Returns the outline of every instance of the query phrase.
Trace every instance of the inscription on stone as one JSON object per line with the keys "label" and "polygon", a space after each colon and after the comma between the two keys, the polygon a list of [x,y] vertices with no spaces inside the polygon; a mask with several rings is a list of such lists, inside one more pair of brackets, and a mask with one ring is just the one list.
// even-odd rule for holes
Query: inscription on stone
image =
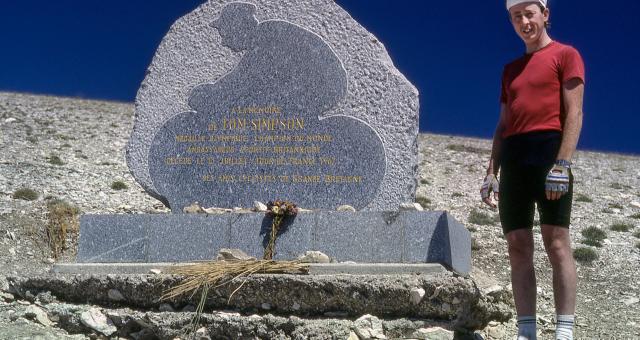
{"label": "inscription on stone", "polygon": [[291,200],[306,208],[334,208],[345,203],[360,209],[366,206],[376,194],[386,172],[386,158],[382,140],[366,122],[342,115],[318,118],[342,101],[347,91],[347,76],[341,61],[331,49],[319,36],[304,28],[282,20],[270,20],[258,23],[254,16],[255,5],[240,2],[227,4],[213,24],[222,38],[222,44],[236,51],[244,51],[244,55],[233,70],[215,82],[202,84],[192,89],[188,98],[190,111],[173,116],[156,132],[149,154],[149,172],[154,185],[166,203],[176,212],[196,201],[202,205],[223,207],[250,206],[254,200],[266,201],[279,198]]}

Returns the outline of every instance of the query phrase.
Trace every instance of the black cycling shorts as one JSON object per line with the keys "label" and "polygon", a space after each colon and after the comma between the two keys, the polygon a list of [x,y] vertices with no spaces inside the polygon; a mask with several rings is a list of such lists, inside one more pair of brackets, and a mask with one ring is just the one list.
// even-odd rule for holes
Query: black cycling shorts
{"label": "black cycling shorts", "polygon": [[556,131],[541,131],[508,137],[503,141],[501,151],[500,189],[499,212],[504,234],[517,229],[533,229],[534,211],[536,205],[540,216],[540,223],[569,228],[572,205],[573,177],[570,171],[569,191],[557,200],[546,200],[545,183],[547,174],[552,167],[557,156],[561,140],[561,133]]}

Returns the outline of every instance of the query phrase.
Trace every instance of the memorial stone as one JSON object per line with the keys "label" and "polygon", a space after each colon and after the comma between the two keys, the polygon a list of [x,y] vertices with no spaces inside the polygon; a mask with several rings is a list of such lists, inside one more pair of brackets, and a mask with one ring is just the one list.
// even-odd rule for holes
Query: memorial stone
{"label": "memorial stone", "polygon": [[[82,217],[77,262],[183,262],[214,259],[221,249],[239,249],[254,257],[261,257],[269,238],[272,219],[263,213],[240,213],[232,207],[250,207],[276,199],[289,200],[308,210],[286,220],[278,235],[274,259],[294,259],[308,251],[319,251],[337,261],[388,263],[434,262],[463,274],[470,272],[470,233],[447,213],[419,211],[405,204],[414,201],[417,166],[418,92],[395,68],[382,44],[331,0],[290,1],[286,0],[224,1],[209,1],[175,22],[158,49],[137,95],[135,124],[127,149],[127,160],[134,178],[152,195],[173,209],[171,214],[108,215],[86,215]],[[187,214],[185,210],[224,212],[217,214]]]}
{"label": "memorial stone", "polygon": [[298,2],[265,0],[251,3],[227,1],[206,3],[174,24],[158,49],[136,99],[136,121],[127,150],[127,161],[134,177],[147,191],[177,212],[196,201],[203,207],[250,207],[255,200],[266,202],[275,199],[286,199],[308,209],[332,209],[347,204],[359,210],[395,210],[402,202],[414,201],[417,166],[418,92],[394,67],[382,44],[331,0]]}

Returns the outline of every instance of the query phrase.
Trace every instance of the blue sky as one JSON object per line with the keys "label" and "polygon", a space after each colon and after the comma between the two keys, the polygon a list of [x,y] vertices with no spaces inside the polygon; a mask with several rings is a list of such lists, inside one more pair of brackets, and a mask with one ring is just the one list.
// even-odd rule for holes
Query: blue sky
{"label": "blue sky", "polygon": [[[132,102],[156,48],[173,22],[203,2],[193,0],[149,1],[137,0],[83,1],[79,0],[26,0],[4,2],[0,11],[0,35],[3,49],[0,55],[0,91],[25,92]],[[511,27],[502,0],[492,1],[336,0],[356,19],[384,43],[398,68],[411,80],[421,93],[420,131],[490,138],[497,120],[500,74],[504,64],[524,53],[524,46]],[[640,127],[640,69],[636,66],[640,57],[640,47],[637,43],[637,19],[634,14],[640,13],[640,1],[622,0],[609,5],[594,1],[550,0],[552,28],[550,34],[555,40],[573,45],[582,53],[586,66],[585,117],[579,148],[640,154],[640,139],[637,132]]]}

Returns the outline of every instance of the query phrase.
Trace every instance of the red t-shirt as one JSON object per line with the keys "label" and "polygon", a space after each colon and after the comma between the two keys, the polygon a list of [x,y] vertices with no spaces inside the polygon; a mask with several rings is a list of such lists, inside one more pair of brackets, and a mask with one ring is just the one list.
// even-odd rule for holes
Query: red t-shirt
{"label": "red t-shirt", "polygon": [[561,119],[564,115],[562,88],[563,82],[575,78],[579,78],[584,82],[585,78],[584,63],[578,51],[572,47],[554,41],[538,51],[526,55],[506,65],[502,77],[501,102],[506,104],[505,128],[502,134],[503,138],[518,134],[543,130],[551,130],[562,131],[562,124]]}

